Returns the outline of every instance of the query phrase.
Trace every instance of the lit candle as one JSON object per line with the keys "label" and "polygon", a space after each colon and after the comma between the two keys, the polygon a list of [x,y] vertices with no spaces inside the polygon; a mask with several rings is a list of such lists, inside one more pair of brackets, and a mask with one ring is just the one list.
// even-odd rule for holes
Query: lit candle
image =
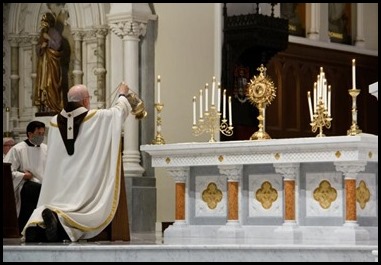
{"label": "lit candle", "polygon": [[200,96],[200,119],[204,118],[203,117],[203,103],[202,105],[203,99],[203,92],[201,88],[200,90],[199,94],[200,92],[199,98]]}
{"label": "lit candle", "polygon": [[194,96],[193,99],[193,125],[196,125],[196,96]]}
{"label": "lit candle", "polygon": [[311,123],[313,120],[313,115],[312,108],[311,97],[310,92],[309,90],[307,94],[308,98],[308,103],[309,107],[310,117]]}
{"label": "lit candle", "polygon": [[328,85],[328,117],[331,117],[331,85]]}
{"label": "lit candle", "polygon": [[352,89],[356,89],[356,72],[355,59],[353,59],[352,62]]}
{"label": "lit candle", "polygon": [[226,120],[226,89],[224,89],[223,94],[223,119]]}
{"label": "lit candle", "polygon": [[317,82],[314,82],[313,95],[313,104],[314,102],[313,107],[314,113],[316,112],[317,100]]}
{"label": "lit candle", "polygon": [[213,76],[212,89],[212,103],[211,103],[213,107],[215,104],[215,84],[216,80],[215,76]]}
{"label": "lit candle", "polygon": [[157,90],[158,88],[157,93],[157,98],[159,104],[161,100],[160,99],[160,75],[158,75],[157,80]]}
{"label": "lit candle", "polygon": [[229,98],[229,126],[232,126],[232,109],[231,96],[229,96],[228,100]]}
{"label": "lit candle", "polygon": [[206,83],[205,86],[205,111],[208,112],[208,83]]}
{"label": "lit candle", "polygon": [[218,103],[218,109],[217,107],[219,114],[221,110],[220,102],[221,100],[221,86],[219,82],[218,85],[218,100],[217,105]]}
{"label": "lit candle", "polygon": [[8,107],[6,107],[6,132],[10,132],[9,128],[10,116],[10,108]]}

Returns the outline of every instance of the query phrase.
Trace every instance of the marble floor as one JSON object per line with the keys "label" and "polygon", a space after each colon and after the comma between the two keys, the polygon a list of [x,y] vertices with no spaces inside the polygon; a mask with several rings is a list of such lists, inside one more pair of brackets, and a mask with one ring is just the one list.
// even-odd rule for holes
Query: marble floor
{"label": "marble floor", "polygon": [[92,262],[96,261],[109,262],[234,262],[337,262],[375,262],[378,258],[378,241],[363,241],[355,244],[351,243],[330,244],[326,242],[308,242],[292,243],[264,241],[259,240],[248,243],[241,242],[237,243],[199,239],[195,240],[188,240],[184,238],[182,242],[172,243],[165,243],[161,232],[155,233],[132,233],[130,242],[118,241],[112,242],[108,241],[90,242],[85,241],[56,243],[23,243],[18,239],[3,239],[3,262]]}

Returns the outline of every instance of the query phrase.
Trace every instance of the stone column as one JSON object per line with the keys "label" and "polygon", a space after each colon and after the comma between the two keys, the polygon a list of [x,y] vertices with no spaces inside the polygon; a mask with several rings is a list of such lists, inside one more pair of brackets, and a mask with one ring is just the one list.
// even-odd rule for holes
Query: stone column
{"label": "stone column", "polygon": [[[32,100],[34,100],[35,99],[37,95],[33,94],[35,93],[35,85],[37,74],[37,59],[36,46],[38,42],[38,38],[39,38],[38,34],[31,34],[32,44],[32,53],[31,51],[32,57],[32,65],[31,63],[32,68],[31,72],[32,86]],[[34,102],[31,104],[34,105]]]}
{"label": "stone column", "polygon": [[[123,78],[128,84],[131,90],[132,90],[139,94],[139,37],[144,36],[147,22],[140,22],[130,18],[126,18],[122,19],[114,19],[110,25],[111,31],[123,39],[123,59],[124,67]],[[139,121],[133,115],[129,115],[125,123],[124,130],[124,148],[123,155],[124,171],[125,177],[135,177],[142,176],[144,169],[140,164],[139,139]]]}
{"label": "stone column", "polygon": [[284,190],[284,224],[291,225],[296,225],[296,203],[295,196],[296,198],[295,186],[295,182],[296,178],[299,173],[299,164],[294,164],[274,164],[275,171],[283,176]]}
{"label": "stone column", "polygon": [[227,218],[227,225],[238,225],[239,223],[239,185],[242,178],[242,174],[243,166],[241,165],[233,165],[229,166],[218,166],[221,175],[227,176],[227,199],[228,199],[227,203],[228,207]]}
{"label": "stone column", "polygon": [[106,92],[105,87],[106,87],[105,82],[105,77],[107,72],[105,66],[106,68],[105,61],[105,38],[108,33],[108,29],[104,27],[96,28],[97,46],[96,54],[97,60],[97,67],[95,70],[95,74],[97,77],[97,88],[96,92],[97,100],[97,104],[98,108],[106,108],[105,97]]}
{"label": "stone column", "polygon": [[307,14],[310,14],[310,20],[308,24],[307,22],[307,38],[308,38],[312,40],[319,40],[320,19],[320,4],[318,3],[306,3],[307,9]]}
{"label": "stone column", "polygon": [[352,3],[352,7],[353,9],[356,5],[356,15],[357,13],[356,19],[357,17],[356,24],[356,31],[351,30],[353,31],[351,32],[356,32],[356,34],[354,40],[355,46],[358,47],[364,48],[365,47],[364,28],[365,27],[364,22],[364,4],[362,3]]}
{"label": "stone column", "polygon": [[19,82],[20,78],[19,73],[19,41],[20,41],[16,36],[12,36],[11,38],[10,36],[11,56],[11,76],[10,74],[11,82],[11,95],[10,122],[11,124],[10,128],[14,128],[18,126],[14,123],[18,121],[19,111]]}
{"label": "stone column", "polygon": [[82,40],[84,33],[78,30],[74,30],[72,33],[74,41],[74,64],[73,68],[74,84],[82,84],[83,71],[82,70]]}
{"label": "stone column", "polygon": [[174,225],[183,225],[187,223],[186,218],[186,181],[189,177],[190,171],[189,167],[177,167],[175,168],[167,168],[168,171],[173,178],[174,178],[176,187],[175,188],[175,202],[176,206],[175,211],[175,221]]}
{"label": "stone column", "polygon": [[337,171],[341,171],[344,175],[345,189],[345,210],[346,208],[345,217],[345,221],[344,226],[358,226],[357,220],[356,203],[356,178],[359,172],[364,171],[366,163],[365,161],[356,161],[352,162],[336,162],[335,165]]}

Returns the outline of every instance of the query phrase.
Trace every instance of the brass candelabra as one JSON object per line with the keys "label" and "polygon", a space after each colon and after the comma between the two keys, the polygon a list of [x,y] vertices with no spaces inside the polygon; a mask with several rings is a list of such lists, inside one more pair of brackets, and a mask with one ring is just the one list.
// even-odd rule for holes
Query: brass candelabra
{"label": "brass candelabra", "polygon": [[321,97],[318,102],[316,112],[314,113],[312,122],[310,124],[312,127],[312,132],[316,132],[319,127],[319,134],[315,136],[317,137],[324,137],[323,131],[323,127],[326,127],[328,130],[331,126],[331,124],[332,118],[329,116]]}
{"label": "brass candelabra", "polygon": [[219,124],[221,113],[217,111],[216,107],[212,104],[209,111],[205,111],[204,114],[203,118],[199,119],[197,124],[193,124],[192,129],[193,135],[198,136],[204,133],[210,133],[210,138],[209,142],[216,142],[215,135],[218,131],[227,136],[231,136],[233,133],[233,128],[235,128],[231,124],[228,124],[228,122],[226,118],[222,119],[220,124]]}
{"label": "brass candelabra", "polygon": [[155,103],[155,105],[154,105],[157,112],[156,125],[156,135],[155,139],[153,139],[152,143],[155,144],[159,145],[161,144],[165,144],[165,141],[162,135],[161,134],[161,128],[162,120],[160,114],[164,106],[164,104],[160,103]]}
{"label": "brass candelabra", "polygon": [[352,115],[352,123],[350,128],[347,132],[347,135],[352,136],[362,133],[357,124],[357,110],[356,99],[360,92],[360,90],[358,89],[349,89],[348,91],[350,95],[352,98],[352,111],[351,109]]}

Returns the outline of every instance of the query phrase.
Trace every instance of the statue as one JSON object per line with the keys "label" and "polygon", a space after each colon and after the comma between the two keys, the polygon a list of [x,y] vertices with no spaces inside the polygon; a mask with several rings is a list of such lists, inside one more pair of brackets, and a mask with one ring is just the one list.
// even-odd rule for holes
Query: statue
{"label": "statue", "polygon": [[40,112],[58,112],[63,108],[61,86],[62,79],[61,64],[61,50],[62,36],[60,30],[63,25],[60,23],[56,23],[55,16],[51,13],[46,13],[42,16],[41,23],[41,28],[40,37],[36,49],[38,58],[37,65],[37,73],[34,92],[34,104],[38,107]]}

